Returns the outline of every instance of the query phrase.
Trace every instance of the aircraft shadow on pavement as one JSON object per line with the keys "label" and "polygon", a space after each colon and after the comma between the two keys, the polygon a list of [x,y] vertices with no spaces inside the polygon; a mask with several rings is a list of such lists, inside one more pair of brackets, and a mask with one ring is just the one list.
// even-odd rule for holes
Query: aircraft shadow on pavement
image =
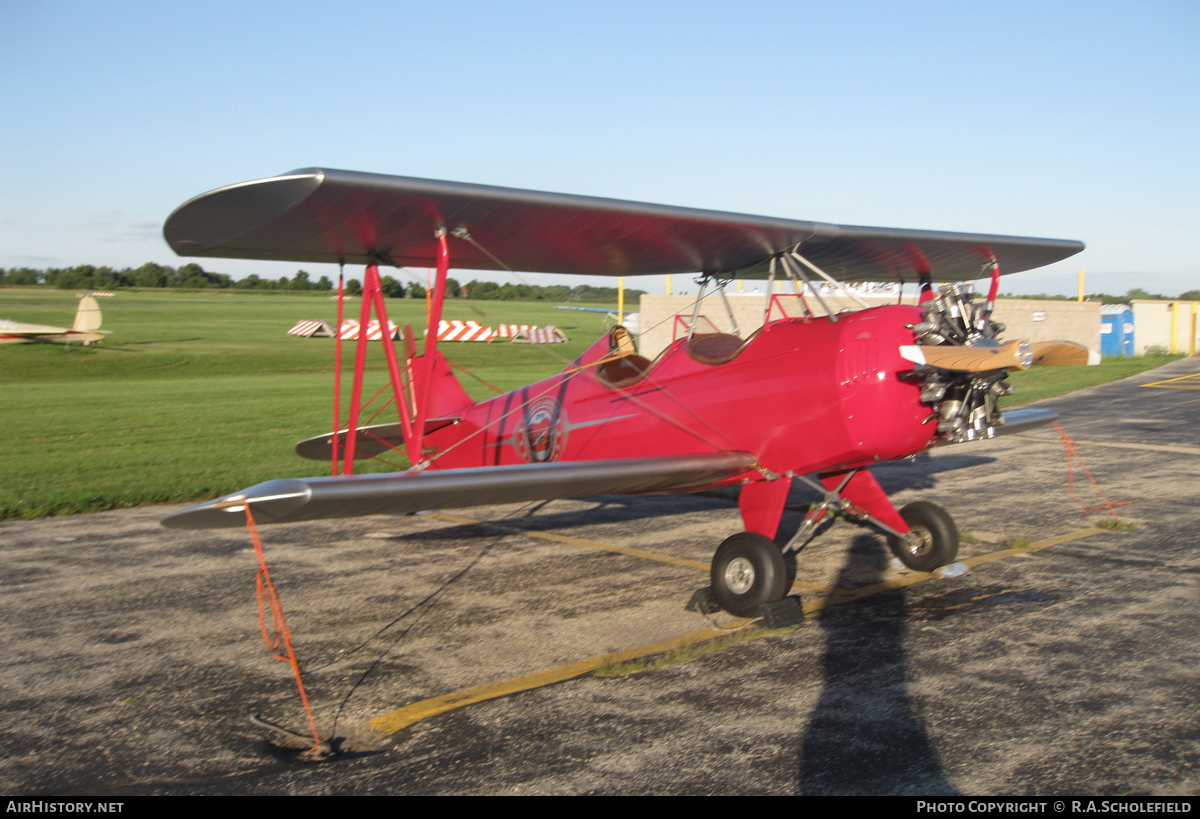
{"label": "aircraft shadow on pavement", "polygon": [[[947,779],[906,687],[909,673],[904,641],[908,617],[905,589],[897,589],[861,602],[826,609],[817,622],[825,634],[826,647],[822,657],[823,688],[800,743],[797,790],[804,795],[869,794],[956,795],[957,791]],[[881,538],[865,534],[855,537],[835,584],[842,589],[881,581],[889,556]]]}
{"label": "aircraft shadow on pavement", "polygon": [[[596,504],[589,509],[570,508],[556,511],[555,500],[528,503],[502,517],[482,520],[478,523],[455,523],[429,530],[396,533],[388,538],[399,542],[434,542],[484,538],[489,540],[510,535],[509,527],[533,532],[569,529],[580,525],[623,524],[649,520],[660,521],[671,516],[716,509],[728,509],[736,504],[736,489],[724,494],[679,495],[668,499],[661,496],[610,496],[583,500]],[[993,463],[995,458],[973,455],[944,455],[934,458],[923,452],[911,461],[901,464],[885,464],[873,470],[884,489],[890,493],[904,488],[927,489],[937,486],[939,473]],[[815,490],[795,481],[776,539],[778,544],[786,543],[801,525],[802,519],[795,508],[821,499]],[[855,538],[842,571],[843,576],[863,562],[856,555],[868,549],[883,554],[884,539],[864,533]],[[832,516],[821,523],[799,550],[815,542],[837,522]],[[795,577],[797,552],[789,552],[784,559],[789,576]],[[840,576],[838,586],[848,588],[864,585],[863,579],[844,585]],[[881,579],[882,562],[873,581]]]}
{"label": "aircraft shadow on pavement", "polygon": [[[446,527],[422,532],[397,533],[394,539],[408,541],[454,539],[480,536],[480,529],[488,524],[541,531],[575,527],[585,522],[590,525],[630,523],[642,520],[658,519],[717,508],[729,508],[737,503],[736,488],[711,493],[667,496],[604,496],[579,500],[595,503],[591,509],[556,509],[554,500],[529,503],[503,517],[481,519],[481,524],[451,524]],[[940,473],[994,463],[996,458],[966,454],[940,455],[935,458],[924,452],[908,462],[881,464],[871,470],[888,494],[905,489],[921,490],[935,488]],[[820,494],[796,480],[789,495],[788,507],[800,506],[820,500]],[[799,525],[799,519],[786,512],[777,540],[784,543]],[[832,520],[822,524],[813,537],[817,537],[832,524]],[[488,537],[497,534],[494,528]]]}
{"label": "aircraft shadow on pavement", "polygon": [[[560,511],[543,511],[556,501],[542,501],[528,504],[503,517],[481,518],[479,524],[450,523],[444,528],[422,532],[396,533],[395,540],[449,539],[479,536],[481,527],[489,537],[507,534],[494,529],[490,532],[485,528],[490,525],[541,531],[574,527],[584,523],[589,525],[622,523],[657,519],[716,508],[728,508],[736,504],[736,497],[724,498],[701,495],[682,495],[666,503],[661,496],[606,496],[579,500],[596,504],[590,509],[571,508]],[[472,509],[450,509],[448,513],[474,517]]]}

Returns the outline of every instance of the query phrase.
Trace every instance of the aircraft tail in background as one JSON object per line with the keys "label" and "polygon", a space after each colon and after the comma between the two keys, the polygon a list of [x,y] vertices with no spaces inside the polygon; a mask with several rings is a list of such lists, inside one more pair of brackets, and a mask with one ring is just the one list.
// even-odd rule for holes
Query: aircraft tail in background
{"label": "aircraft tail in background", "polygon": [[0,320],[0,344],[8,344],[41,342],[66,343],[79,342],[86,346],[102,340],[106,331],[98,331],[102,321],[100,308],[95,299],[90,296],[86,296],[80,299],[72,329]]}
{"label": "aircraft tail in background", "polygon": [[99,330],[102,323],[102,317],[100,308],[96,300],[90,296],[85,296],[80,300],[75,317],[72,331],[87,333]]}

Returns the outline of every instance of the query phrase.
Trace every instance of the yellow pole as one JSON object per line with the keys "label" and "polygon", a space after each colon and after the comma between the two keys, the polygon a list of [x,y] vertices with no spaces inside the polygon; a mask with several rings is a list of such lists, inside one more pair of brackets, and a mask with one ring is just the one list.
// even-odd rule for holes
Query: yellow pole
{"label": "yellow pole", "polygon": [[624,300],[624,276],[620,276],[618,280],[618,324],[623,324]]}
{"label": "yellow pole", "polygon": [[1191,334],[1189,348],[1189,355],[1193,357],[1196,353],[1197,316],[1197,302],[1191,302]]}
{"label": "yellow pole", "polygon": [[1077,302],[1084,302],[1085,276],[1085,269],[1080,267],[1079,276],[1078,295]]}
{"label": "yellow pole", "polygon": [[1178,302],[1171,303],[1171,330],[1170,353],[1174,355],[1177,351],[1178,313]]}
{"label": "yellow pole", "polygon": [[672,295],[671,286],[671,274],[667,273],[666,276],[666,295]]}
{"label": "yellow pole", "polygon": [[742,294],[743,290],[743,280],[739,278],[737,284],[737,292]]}

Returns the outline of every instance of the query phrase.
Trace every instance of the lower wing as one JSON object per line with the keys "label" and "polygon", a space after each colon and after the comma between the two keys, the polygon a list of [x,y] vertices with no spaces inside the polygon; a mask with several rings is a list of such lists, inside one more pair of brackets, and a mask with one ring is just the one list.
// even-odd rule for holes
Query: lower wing
{"label": "lower wing", "polygon": [[360,475],[271,480],[230,495],[165,516],[161,522],[166,527],[195,529],[237,527],[245,525],[245,507],[249,505],[258,523],[288,522],[378,514],[405,514],[422,510],[602,495],[692,491],[733,478],[752,469],[758,461],[749,453],[725,452],[711,454],[537,464]]}

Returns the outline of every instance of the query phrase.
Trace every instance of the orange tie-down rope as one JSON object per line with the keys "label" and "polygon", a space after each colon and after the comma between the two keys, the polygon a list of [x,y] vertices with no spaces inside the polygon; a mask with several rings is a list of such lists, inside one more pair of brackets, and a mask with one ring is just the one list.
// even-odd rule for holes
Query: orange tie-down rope
{"label": "orange tie-down rope", "polygon": [[[260,627],[265,644],[274,654],[274,658],[290,664],[314,739],[314,746],[306,753],[316,755],[322,753],[322,745],[303,683],[299,664],[293,649],[281,602],[268,570],[261,541],[248,503],[244,503],[248,531],[251,538],[260,567],[256,575],[256,584]],[[266,622],[266,612],[269,607],[272,621],[269,631]],[[286,656],[278,652],[281,644],[286,651]]]}
{"label": "orange tie-down rope", "polygon": [[[1068,467],[1068,481],[1067,488],[1072,497],[1082,509],[1085,515],[1100,509],[1107,509],[1114,519],[1120,523],[1120,519],[1113,507],[1121,505],[1128,505],[1132,502],[1113,502],[1109,501],[1088,469],[1077,450],[1075,440],[1066,434],[1060,422],[1055,420],[1054,424],[1060,434],[1062,444],[1067,453]],[[1104,503],[1090,508],[1079,499],[1073,490],[1073,460],[1078,460],[1081,468]]]}

